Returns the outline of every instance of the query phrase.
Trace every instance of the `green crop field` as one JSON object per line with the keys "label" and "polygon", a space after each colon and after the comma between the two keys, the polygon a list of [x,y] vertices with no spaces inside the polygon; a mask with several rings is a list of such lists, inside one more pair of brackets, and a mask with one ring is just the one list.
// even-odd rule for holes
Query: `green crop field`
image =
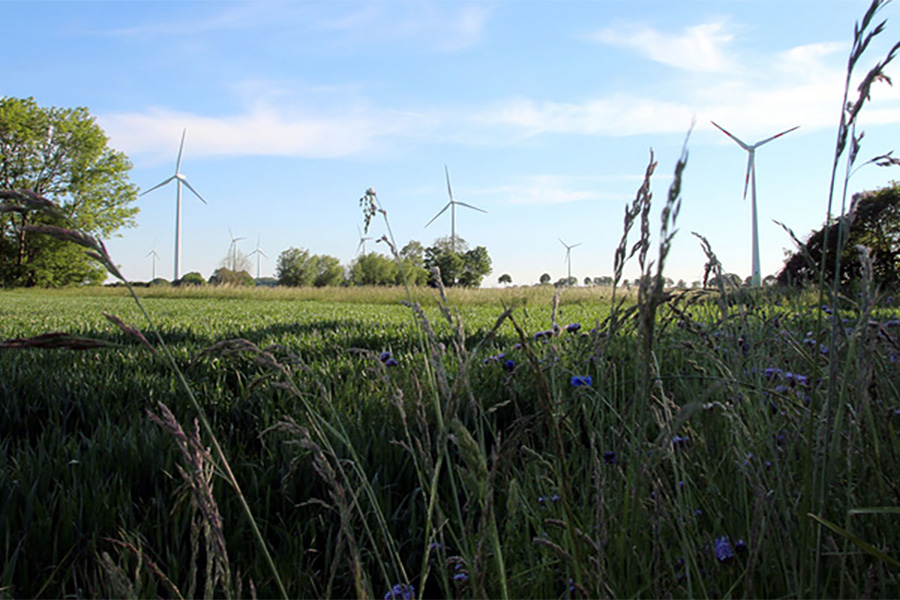
{"label": "green crop field", "polygon": [[[423,309],[402,305],[401,294],[319,291],[320,297],[228,291],[151,294],[141,300],[173,357],[175,370],[133,300],[116,289],[97,292],[0,292],[0,348],[2,585],[3,596],[244,595],[305,597],[382,595],[389,590],[432,596],[895,596],[900,529],[890,526],[896,518],[900,462],[897,323],[893,297],[846,304],[836,341],[829,339],[832,308],[814,305],[815,295],[781,291],[692,293],[662,300],[649,332],[639,304],[630,299],[607,321],[612,305],[608,292],[563,291],[554,306],[553,291],[505,290],[451,297],[447,318],[433,292],[417,290]],[[193,445],[196,411],[190,393],[202,409],[241,491],[230,485],[205,429]],[[30,347],[45,332],[64,332],[63,347],[91,339],[104,345],[83,349]],[[138,328],[154,351],[105,317],[104,312]],[[829,393],[838,401],[826,420]],[[511,317],[496,323],[508,305]]]}

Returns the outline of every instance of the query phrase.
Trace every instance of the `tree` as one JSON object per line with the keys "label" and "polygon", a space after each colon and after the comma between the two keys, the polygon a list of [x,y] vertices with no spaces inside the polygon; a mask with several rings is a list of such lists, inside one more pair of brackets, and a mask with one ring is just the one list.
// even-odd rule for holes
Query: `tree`
{"label": "tree", "polygon": [[593,281],[591,277],[588,276],[584,278],[584,284],[585,286],[589,286],[592,285]]}
{"label": "tree", "polygon": [[350,267],[350,279],[353,285],[367,285],[384,286],[396,284],[399,274],[399,269],[395,261],[379,253],[372,252],[358,257]]}
{"label": "tree", "polygon": [[325,255],[317,255],[313,257],[313,266],[315,273],[312,284],[316,287],[335,286],[341,286],[344,282],[344,270],[339,261],[336,257]]}
{"label": "tree", "polygon": [[888,287],[896,287],[900,282],[900,182],[889,186],[855,195],[848,215],[810,234],[806,242],[796,251],[788,255],[784,267],[777,277],[778,284],[800,284],[810,282],[818,282],[825,235],[827,229],[827,262],[825,266],[825,281],[834,281],[836,270],[839,231],[842,226],[846,238],[840,260],[840,280],[843,285],[859,280],[863,272],[857,246],[863,246],[870,249],[873,263],[873,278],[876,283]]}
{"label": "tree", "polygon": [[449,287],[455,286],[478,287],[483,279],[491,270],[491,260],[485,247],[479,246],[473,249],[468,249],[468,244],[458,235],[455,240],[455,252],[453,241],[450,236],[437,239],[433,245],[425,250],[425,258],[424,265],[429,271],[433,268],[438,268],[443,285]]}
{"label": "tree", "polygon": [[0,212],[0,261],[4,266],[0,271],[0,285],[40,285],[55,286],[101,282],[105,276],[83,253],[69,242],[48,242],[43,235],[29,233],[28,225],[61,225],[101,238],[108,238],[121,228],[135,226],[137,188],[127,180],[131,165],[125,155],[108,147],[108,138],[86,108],[46,108],[38,106],[33,98],[21,99],[3,96],[0,100],[0,189],[30,190],[55,202],[65,217],[65,223],[50,215],[24,211]]}
{"label": "tree", "polygon": [[280,254],[277,262],[276,273],[278,279],[279,285],[299,287],[311,285],[317,273],[313,259],[308,250],[291,247]]}
{"label": "tree", "polygon": [[231,270],[225,267],[219,267],[209,279],[208,283],[212,285],[252,286],[254,286],[255,282],[252,276],[246,270],[236,271]]}
{"label": "tree", "polygon": [[540,276],[539,280],[540,284],[545,285],[549,284],[551,280],[551,276],[548,273],[544,273]]}
{"label": "tree", "polygon": [[503,273],[498,279],[498,283],[503,284],[508,284],[512,283],[512,279],[510,275],[506,273]]}
{"label": "tree", "polygon": [[199,272],[189,272],[181,277],[181,278],[174,283],[174,285],[179,286],[203,286],[206,282],[203,277]]}

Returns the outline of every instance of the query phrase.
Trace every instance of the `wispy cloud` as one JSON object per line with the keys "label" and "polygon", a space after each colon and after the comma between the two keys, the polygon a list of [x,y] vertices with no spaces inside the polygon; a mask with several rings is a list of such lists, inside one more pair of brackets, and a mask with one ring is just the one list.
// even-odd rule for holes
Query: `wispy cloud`
{"label": "wispy cloud", "polygon": [[615,46],[633,49],[650,59],[671,66],[692,71],[720,72],[727,70],[732,62],[727,53],[727,48],[733,37],[722,20],[697,25],[686,28],[681,32],[673,34],[658,31],[648,27],[634,24],[624,24],[603,29],[586,37],[591,40]]}
{"label": "wispy cloud", "polygon": [[141,113],[119,113],[102,115],[99,121],[116,146],[130,154],[145,154],[156,160],[169,160],[181,130],[187,127],[192,156],[295,156],[309,158],[333,158],[359,155],[389,144],[388,140],[425,127],[424,118],[411,113],[356,110],[328,116],[288,111],[260,104],[240,114],[221,117],[213,117],[158,108]]}

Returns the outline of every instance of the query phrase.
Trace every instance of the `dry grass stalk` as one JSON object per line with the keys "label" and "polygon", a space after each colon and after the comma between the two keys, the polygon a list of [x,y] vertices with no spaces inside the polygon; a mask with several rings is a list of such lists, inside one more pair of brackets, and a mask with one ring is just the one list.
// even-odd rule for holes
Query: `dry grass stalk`
{"label": "dry grass stalk", "polygon": [[50,332],[25,338],[13,338],[0,342],[0,348],[5,349],[52,349],[85,350],[103,348],[116,347],[115,345],[101,340],[76,336],[62,332]]}
{"label": "dry grass stalk", "polygon": [[[215,471],[215,463],[209,450],[203,446],[200,440],[199,422],[195,419],[193,432],[189,434],[185,432],[168,407],[160,401],[158,405],[162,417],[148,410],[149,418],[159,425],[175,439],[187,468],[177,467],[184,481],[184,488],[190,493],[191,503],[196,512],[196,516],[192,524],[192,531],[195,535],[202,532],[206,547],[206,562],[205,597],[212,597],[217,586],[221,586],[227,596],[231,594],[231,571],[224,536],[222,519],[212,489],[212,482]],[[193,598],[195,582],[193,580],[187,594]]]}

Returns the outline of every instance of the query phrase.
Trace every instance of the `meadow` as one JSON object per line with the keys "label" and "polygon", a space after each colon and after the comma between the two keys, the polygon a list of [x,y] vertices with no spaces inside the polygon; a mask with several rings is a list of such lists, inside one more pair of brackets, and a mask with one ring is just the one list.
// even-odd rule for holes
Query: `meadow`
{"label": "meadow", "polygon": [[[773,289],[691,292],[669,298],[659,306],[650,352],[635,298],[625,301],[614,324],[608,290],[471,291],[444,306],[437,291],[418,290],[423,308],[403,306],[382,289],[344,302],[223,290],[142,298],[215,433],[273,561],[268,564],[238,496],[193,421],[198,415],[164,357],[103,316],[108,312],[131,324],[142,317],[133,301],[116,290],[45,293],[16,291],[0,293],[0,339],[23,338],[50,331],[70,333],[63,346],[87,339],[105,345],[80,349],[5,348],[0,350],[2,531],[3,596],[249,596],[310,597],[384,596],[498,597],[897,596],[897,485],[900,475],[897,314],[893,298],[845,299],[840,336],[829,346],[831,307],[816,306],[816,294]],[[823,419],[832,361],[837,361],[837,407],[827,427]]]}

